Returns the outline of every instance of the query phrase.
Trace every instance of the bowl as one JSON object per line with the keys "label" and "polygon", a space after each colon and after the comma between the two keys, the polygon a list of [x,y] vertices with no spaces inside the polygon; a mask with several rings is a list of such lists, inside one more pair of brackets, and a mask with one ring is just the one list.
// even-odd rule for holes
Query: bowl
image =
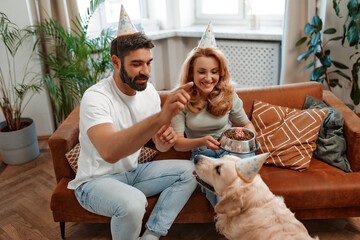
{"label": "bowl", "polygon": [[220,147],[225,150],[234,153],[241,153],[245,154],[246,153],[250,153],[254,152],[258,150],[260,146],[260,144],[256,141],[255,134],[252,130],[246,128],[240,127],[232,127],[223,132],[220,138],[220,143],[221,143]]}

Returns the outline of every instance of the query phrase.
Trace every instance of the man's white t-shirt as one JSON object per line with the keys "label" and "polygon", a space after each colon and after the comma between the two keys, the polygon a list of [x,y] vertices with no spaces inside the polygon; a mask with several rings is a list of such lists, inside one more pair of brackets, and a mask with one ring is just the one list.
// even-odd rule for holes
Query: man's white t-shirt
{"label": "man's white t-shirt", "polygon": [[[119,90],[112,76],[102,80],[85,91],[80,106],[79,139],[81,147],[78,163],[78,169],[75,179],[69,182],[68,189],[75,189],[83,183],[96,178],[100,176],[118,173],[126,171],[132,171],[137,167],[137,163],[140,150],[112,164],[104,161],[90,140],[87,134],[88,129],[96,125],[104,123],[112,123],[117,131],[120,131],[128,128],[150,116],[158,113],[161,109],[160,97],[151,83],[147,83],[147,88],[143,91],[137,91],[134,96],[130,96],[126,95]],[[117,145],[114,142],[114,147]]]}

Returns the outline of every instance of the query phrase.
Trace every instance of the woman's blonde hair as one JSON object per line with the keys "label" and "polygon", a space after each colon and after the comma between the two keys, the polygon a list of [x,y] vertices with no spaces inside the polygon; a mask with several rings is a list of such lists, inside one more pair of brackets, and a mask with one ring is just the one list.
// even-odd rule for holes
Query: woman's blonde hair
{"label": "woman's blonde hair", "polygon": [[[181,70],[180,81],[181,85],[185,84],[188,82],[194,82],[194,64],[195,60],[199,57],[214,57],[218,61],[219,65],[219,80],[217,84],[207,98],[207,111],[212,114],[216,116],[221,116],[225,115],[228,111],[232,109],[233,93],[234,87],[230,80],[230,75],[227,66],[226,58],[219,49],[215,48],[194,48],[189,54],[182,66],[182,72]],[[190,103],[186,106],[188,110],[193,113],[199,113],[205,106],[200,92],[195,85],[187,91],[191,97]]]}

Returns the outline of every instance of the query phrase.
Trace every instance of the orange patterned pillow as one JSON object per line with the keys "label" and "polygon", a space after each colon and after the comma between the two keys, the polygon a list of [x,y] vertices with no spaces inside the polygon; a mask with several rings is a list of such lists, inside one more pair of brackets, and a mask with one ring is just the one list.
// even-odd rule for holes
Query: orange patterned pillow
{"label": "orange patterned pillow", "polygon": [[270,152],[271,154],[265,163],[281,167],[286,167],[295,170],[302,171],[309,168],[312,153],[316,148],[316,142],[321,124],[328,110],[326,109],[308,109],[304,110],[294,109],[273,105],[255,100],[252,115],[252,122],[254,125],[257,132],[257,139],[261,145],[259,152]]}
{"label": "orange patterned pillow", "polygon": [[[65,156],[70,166],[75,173],[77,172],[78,164],[78,159],[80,151],[80,143],[77,143],[70,151],[65,154]],[[144,163],[150,161],[156,156],[157,152],[156,150],[146,147],[142,147],[141,150],[140,154],[138,158],[138,162],[139,164]]]}

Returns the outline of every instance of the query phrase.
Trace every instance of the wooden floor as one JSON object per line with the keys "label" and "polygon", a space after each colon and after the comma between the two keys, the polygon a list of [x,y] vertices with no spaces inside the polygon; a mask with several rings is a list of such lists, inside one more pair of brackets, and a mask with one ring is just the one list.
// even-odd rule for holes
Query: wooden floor
{"label": "wooden floor", "polygon": [[[12,166],[6,166],[1,162],[0,167],[0,240],[50,239],[51,240],[61,239],[60,237],[59,224],[53,221],[50,209],[50,197],[55,185],[55,179],[50,155],[46,140],[40,140],[39,143],[41,153],[39,157],[33,161],[22,165]],[[308,220],[303,222],[309,231],[311,235],[317,235],[322,240],[353,240],[360,239],[360,218],[350,218],[346,219]],[[214,224],[174,224],[166,237],[160,239],[167,240],[226,240],[223,236],[217,234],[214,228]],[[81,239],[111,240],[109,224],[66,223],[66,239],[70,240]]]}

